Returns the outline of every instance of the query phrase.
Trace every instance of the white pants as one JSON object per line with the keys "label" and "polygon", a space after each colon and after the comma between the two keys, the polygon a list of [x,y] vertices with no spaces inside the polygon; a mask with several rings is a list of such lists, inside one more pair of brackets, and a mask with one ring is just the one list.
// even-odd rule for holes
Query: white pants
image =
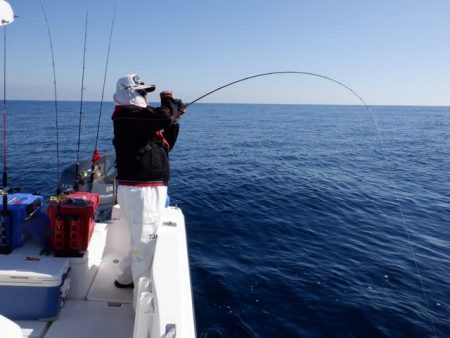
{"label": "white pants", "polygon": [[151,271],[156,244],[156,236],[157,230],[161,222],[161,217],[165,206],[167,195],[167,186],[145,187],[123,186],[119,184],[117,197],[120,206],[121,212],[127,223],[130,231],[130,253],[119,262],[119,272],[117,279],[119,283],[126,284],[133,282],[135,286],[134,290],[133,305],[136,306],[136,294],[140,277],[151,277]]}

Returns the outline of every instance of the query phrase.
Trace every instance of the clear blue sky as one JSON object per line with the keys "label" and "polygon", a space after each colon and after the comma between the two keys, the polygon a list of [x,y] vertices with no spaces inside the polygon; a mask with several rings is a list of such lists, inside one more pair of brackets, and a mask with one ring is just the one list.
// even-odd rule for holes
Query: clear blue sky
{"label": "clear blue sky", "polygon": [[[85,14],[89,9],[89,19],[86,63],[85,100],[100,100],[112,14],[116,3],[117,9],[105,95],[105,100],[110,101],[118,77],[128,73],[138,73],[144,81],[157,84],[157,91],[171,89],[182,99],[189,101],[219,86],[246,76],[266,72],[292,70],[318,73],[342,82],[355,90],[370,104],[450,105],[450,0],[237,0],[138,0],[42,0],[48,14],[54,46],[58,94],[59,100],[79,100],[80,94]],[[46,27],[38,0],[9,0],[19,18],[7,28],[7,86],[9,99],[53,99],[53,80],[50,49]],[[295,103],[317,103],[360,104],[353,96],[338,86],[321,79],[302,76],[282,75],[251,80],[211,95],[204,102]]]}

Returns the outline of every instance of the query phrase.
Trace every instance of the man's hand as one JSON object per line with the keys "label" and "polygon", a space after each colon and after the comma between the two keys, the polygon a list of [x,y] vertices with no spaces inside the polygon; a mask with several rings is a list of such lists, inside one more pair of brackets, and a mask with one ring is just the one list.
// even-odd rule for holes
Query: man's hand
{"label": "man's hand", "polygon": [[176,99],[175,101],[177,105],[178,109],[178,111],[182,114],[186,113],[185,112],[186,106],[182,101],[181,99]]}
{"label": "man's hand", "polygon": [[174,97],[173,92],[169,91],[164,91],[160,93],[160,96],[161,100],[166,99],[172,99],[170,100],[174,99]]}

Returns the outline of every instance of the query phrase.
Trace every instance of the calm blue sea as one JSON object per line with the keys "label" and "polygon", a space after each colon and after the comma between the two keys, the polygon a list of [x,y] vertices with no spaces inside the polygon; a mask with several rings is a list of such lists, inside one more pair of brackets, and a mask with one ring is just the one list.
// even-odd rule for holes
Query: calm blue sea
{"label": "calm blue sea", "polygon": [[[450,337],[450,108],[424,107],[372,107],[373,115],[361,106],[195,104],[182,119],[182,130],[177,144],[171,154],[173,174],[169,191],[173,203],[181,207],[186,217],[198,337],[346,337]],[[12,101],[8,105],[8,169],[10,186],[20,186],[25,192],[36,192],[48,196],[56,190],[56,140],[53,102]],[[79,102],[59,102],[59,131],[60,164],[62,169],[76,160]],[[100,103],[85,103],[81,145],[81,158],[90,158],[94,145]],[[104,104],[98,149],[104,153],[112,152],[110,112],[113,106]]]}

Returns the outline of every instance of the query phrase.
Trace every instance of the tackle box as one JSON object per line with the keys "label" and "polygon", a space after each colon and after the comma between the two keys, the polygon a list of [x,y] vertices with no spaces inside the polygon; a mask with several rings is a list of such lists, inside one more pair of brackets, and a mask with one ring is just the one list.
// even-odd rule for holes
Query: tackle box
{"label": "tackle box", "polygon": [[51,235],[50,238],[50,249],[55,251],[56,255],[61,254],[85,251],[87,248],[95,226],[95,217],[99,201],[99,195],[96,193],[82,192],[74,192],[66,195],[62,201],[51,202],[48,207],[47,214],[50,220]]}
{"label": "tackle box", "polygon": [[22,193],[14,193],[10,194],[7,194],[7,214],[3,216],[3,206],[2,195],[0,199],[0,251],[3,253],[8,253],[12,250],[21,246],[24,242],[26,233],[25,228],[33,222],[36,215],[40,212],[42,204],[42,197],[37,195]]}
{"label": "tackle box", "polygon": [[0,255],[0,314],[10,319],[17,320],[40,320],[49,321],[56,318],[62,306],[69,289],[70,281],[67,277],[69,266],[69,259],[46,256],[30,256],[12,254],[8,255]]}

